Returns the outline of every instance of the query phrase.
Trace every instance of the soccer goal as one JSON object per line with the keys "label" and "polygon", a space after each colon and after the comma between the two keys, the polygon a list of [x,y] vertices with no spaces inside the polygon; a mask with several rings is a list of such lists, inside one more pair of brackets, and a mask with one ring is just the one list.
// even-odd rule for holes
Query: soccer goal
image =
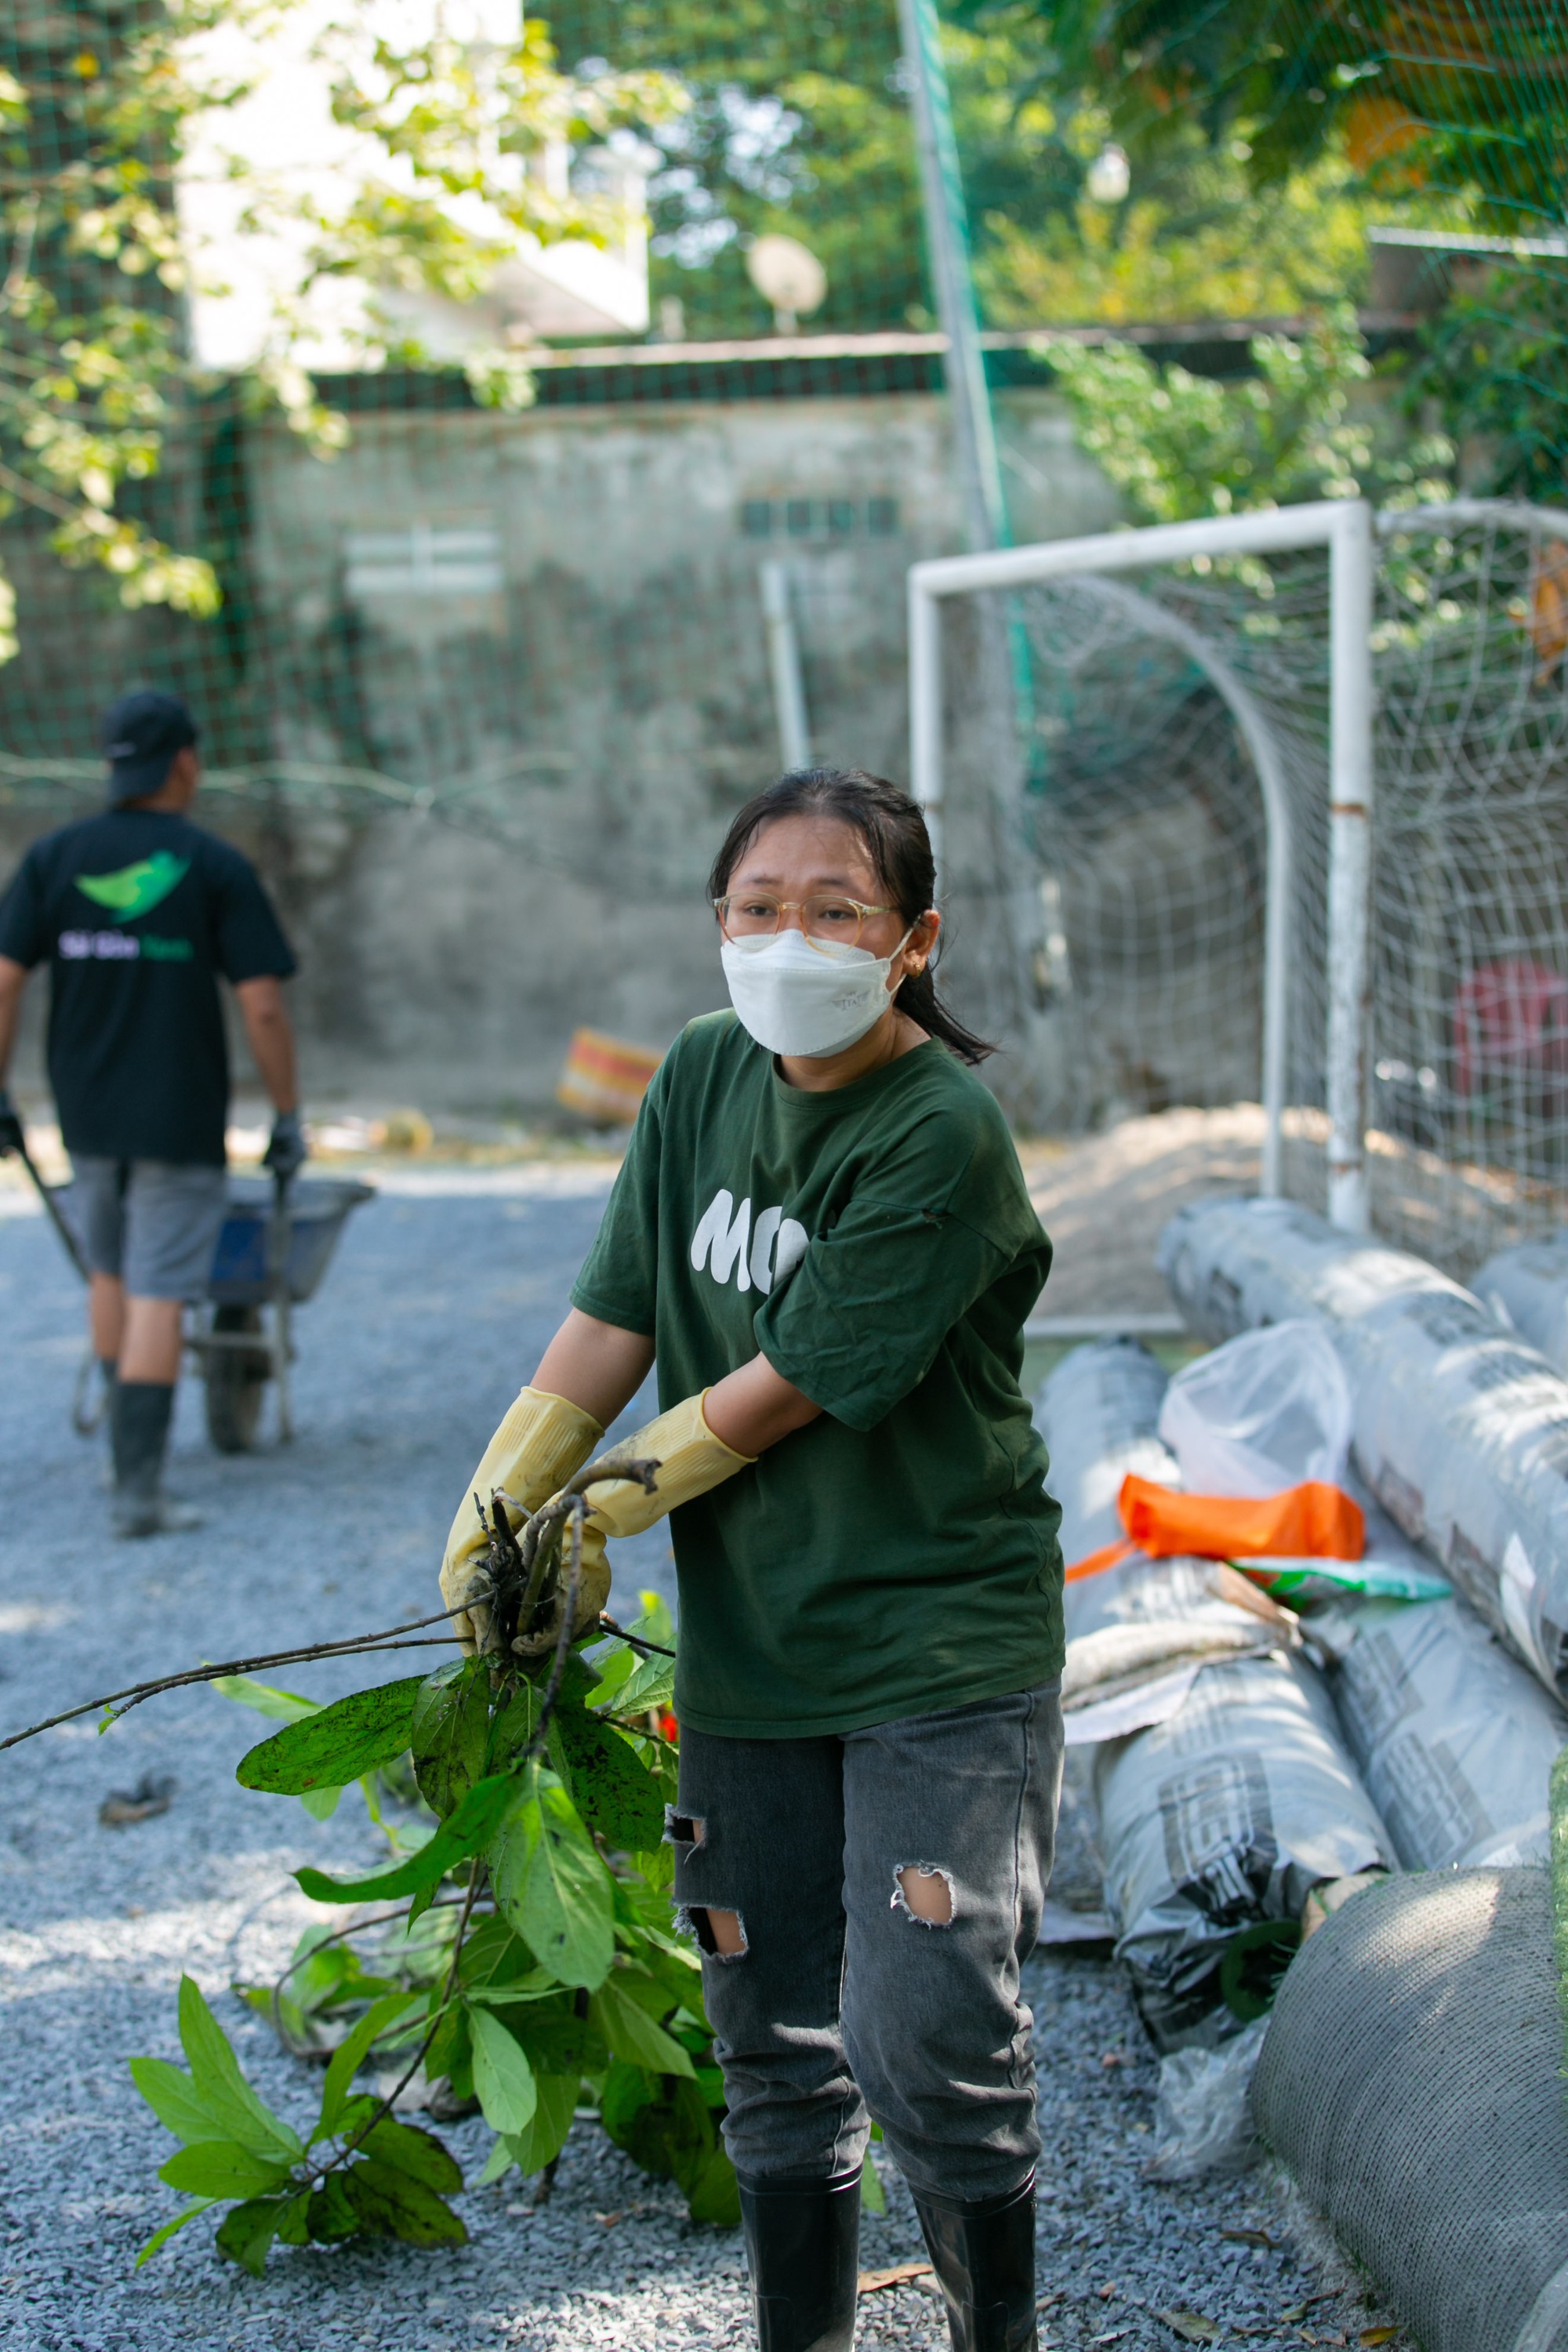
{"label": "soccer goal", "polygon": [[[1111,1108],[1262,1098],[1264,1191],[1315,1201],[1342,1227],[1384,1231],[1468,1272],[1497,1240],[1563,1220],[1568,1195],[1568,513],[1483,500],[1383,511],[1346,499],[918,563],[909,573],[911,769],[961,919],[1012,978],[1015,1040],[1037,1065],[1034,1110],[1042,1124],[1087,1125]],[[976,921],[986,891],[1005,920]]]}

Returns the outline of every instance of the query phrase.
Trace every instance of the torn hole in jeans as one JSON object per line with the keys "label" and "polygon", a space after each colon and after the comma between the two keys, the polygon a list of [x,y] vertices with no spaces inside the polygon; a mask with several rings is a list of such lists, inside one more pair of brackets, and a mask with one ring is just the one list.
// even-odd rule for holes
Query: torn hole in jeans
{"label": "torn hole in jeans", "polygon": [[749,1944],[742,1917],[738,1911],[721,1906],[685,1906],[677,1912],[677,1924],[692,1936],[704,1955],[726,1963],[747,1956]]}
{"label": "torn hole in jeans", "polygon": [[675,1846],[695,1850],[706,1844],[706,1822],[703,1818],[682,1815],[671,1805],[665,1807],[665,1823],[664,1841]]}
{"label": "torn hole in jeans", "polygon": [[893,1874],[894,1885],[889,1907],[903,1911],[911,1920],[929,1928],[951,1927],[955,1909],[952,1874],[940,1866],[921,1863],[896,1866]]}

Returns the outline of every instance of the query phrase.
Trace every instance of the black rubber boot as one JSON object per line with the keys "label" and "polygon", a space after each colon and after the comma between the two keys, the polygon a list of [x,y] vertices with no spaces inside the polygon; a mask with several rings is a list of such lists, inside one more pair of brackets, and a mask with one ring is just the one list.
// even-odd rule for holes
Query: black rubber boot
{"label": "black rubber boot", "polygon": [[974,2201],[915,2196],[914,2201],[946,2308],[953,2352],[1037,2352],[1037,2334],[1035,2282],[1035,2179],[1033,2172],[1020,2188],[1002,2198]]}
{"label": "black rubber boot", "polygon": [[198,1524],[192,1514],[167,1501],[162,1494],[162,1474],[170,1429],[174,1392],[173,1384],[117,1381],[111,1397],[111,1439],[115,1485],[114,1524],[116,1534],[123,1538],[142,1538]]}
{"label": "black rubber boot", "polygon": [[739,2177],[742,2218],[760,2352],[851,2352],[856,2315],[861,2174],[858,2168],[852,2174],[808,2182],[771,2181]]}

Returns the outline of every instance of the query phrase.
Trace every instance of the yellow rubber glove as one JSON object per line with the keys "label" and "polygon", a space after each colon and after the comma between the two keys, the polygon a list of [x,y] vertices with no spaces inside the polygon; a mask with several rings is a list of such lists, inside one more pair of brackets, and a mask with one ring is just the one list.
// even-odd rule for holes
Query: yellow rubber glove
{"label": "yellow rubber glove", "polygon": [[[589,1458],[603,1433],[601,1425],[582,1409],[558,1396],[524,1386],[497,1430],[466,1488],[447,1539],[440,1573],[441,1598],[454,1612],[454,1627],[468,1651],[483,1647],[490,1613],[485,1602],[468,1600],[469,1587],[487,1558],[488,1539],[473,1504],[476,1492],[489,1511],[494,1488],[503,1487],[517,1508],[507,1513],[513,1528],[559,1490]],[[597,1615],[608,1592],[607,1570],[591,1614]],[[590,1597],[585,1560],[578,1611]]]}
{"label": "yellow rubber glove", "polygon": [[633,1480],[598,1481],[585,1490],[592,1516],[586,1530],[618,1538],[645,1531],[672,1509],[710,1490],[756,1460],[733,1451],[711,1432],[703,1411],[707,1390],[687,1399],[615,1446],[615,1454],[627,1458],[657,1461],[656,1491],[650,1495]]}
{"label": "yellow rubber glove", "polygon": [[[703,1408],[704,1390],[615,1444],[616,1453],[631,1461],[657,1461],[653,1494],[647,1494],[636,1479],[597,1479],[585,1491],[589,1516],[583,1520],[583,1551],[572,1633],[574,1640],[609,1598],[611,1575],[604,1547],[610,1536],[640,1536],[679,1503],[687,1503],[754,1464],[754,1454],[738,1454],[710,1430]],[[517,1634],[511,1644],[520,1658],[542,1658],[560,1634],[560,1608],[532,1633]],[[567,1522],[562,1534],[562,1593],[572,1564],[572,1522]]]}
{"label": "yellow rubber glove", "polygon": [[[697,1397],[687,1397],[615,1447],[628,1461],[657,1461],[653,1495],[631,1479],[596,1479],[588,1489],[588,1518],[583,1524],[583,1555],[572,1633],[574,1638],[609,1599],[609,1562],[604,1552],[608,1536],[640,1536],[679,1503],[688,1503],[758,1461],[754,1454],[738,1454],[710,1430],[703,1408],[706,1389]],[[532,1634],[518,1634],[512,1645],[520,1658],[539,1658],[554,1646],[560,1628],[560,1611]],[[562,1589],[572,1559],[572,1523],[562,1537]]]}
{"label": "yellow rubber glove", "polygon": [[[702,1410],[706,1391],[689,1398],[615,1446],[616,1454],[627,1458],[657,1461],[656,1491],[650,1495],[633,1480],[600,1480],[584,1490],[590,1510],[583,1529],[578,1608],[574,1613],[574,1633],[582,1629],[588,1595],[598,1594],[593,1609],[602,1609],[612,1580],[605,1549],[606,1539],[644,1532],[674,1507],[706,1492],[755,1461],[732,1450],[711,1432]],[[554,1644],[555,1629],[548,1625],[528,1637],[519,1634],[511,1646],[521,1656],[541,1654]],[[565,1580],[570,1555],[570,1529],[563,1538],[562,1576]]]}

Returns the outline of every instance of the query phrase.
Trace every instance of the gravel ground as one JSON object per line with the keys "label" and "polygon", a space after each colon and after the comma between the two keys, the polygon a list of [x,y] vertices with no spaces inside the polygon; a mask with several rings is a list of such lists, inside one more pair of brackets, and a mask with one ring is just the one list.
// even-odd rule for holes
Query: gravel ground
{"label": "gravel ground", "polygon": [[[134,2250],[174,2203],[154,2177],[170,2142],[131,2089],[123,2061],[137,2052],[176,2057],[174,1992],[183,1969],[198,1978],[266,2097],[298,2120],[315,2088],[227,1989],[280,1965],[310,1912],[288,1874],[301,1864],[363,1868],[377,1850],[356,1796],[329,1822],[237,1788],[231,1768],[258,1731],[256,1718],[200,1690],[153,1702],[100,1740],[89,1720],[0,1759],[0,1990],[7,2021],[0,2087],[0,2346],[37,2352],[244,2347],[300,2352],[358,2344],[411,2352],[476,2347],[741,2346],[749,2342],[738,2237],[689,2225],[677,2194],[640,2174],[588,2124],[573,2136],[551,2201],[536,2210],[516,2179],[462,2200],[472,2240],[464,2250],[282,2251],[258,2284],[216,2259],[202,2221],[138,2273]],[[207,1513],[201,1533],[124,1548],[109,1542],[97,1452],[71,1433],[68,1405],[80,1342],[78,1286],[38,1216],[0,1214],[0,1725],[6,1728],[153,1673],[423,1615],[434,1601],[434,1568],[460,1479],[554,1323],[600,1213],[603,1173],[560,1166],[444,1180],[432,1173],[358,1213],[319,1298],[300,1314],[294,1444],[225,1461],[205,1449],[196,1390],[183,1394],[172,1483]],[[1157,2188],[1143,2182],[1156,2071],[1116,1969],[1092,1954],[1039,1957],[1031,1972],[1042,2081],[1041,2285],[1046,2341],[1146,2352],[1187,2342],[1353,2342],[1377,2315],[1291,2235],[1281,2194],[1262,2171],[1215,2188]],[[863,2299],[861,2342],[924,2347],[945,2338],[931,2294],[910,2285]],[[888,2168],[889,2217],[867,2222],[862,2260],[870,2268],[919,2257],[918,2231],[902,2186]],[[99,1804],[149,1774],[178,1783],[168,1812],[129,1828],[100,1827]],[[629,1582],[669,1589],[668,1549],[657,1531],[637,1546]],[[346,1686],[353,1670],[296,1668],[278,1679],[323,1696]],[[471,2177],[490,2137],[476,2119],[444,2133]]]}

